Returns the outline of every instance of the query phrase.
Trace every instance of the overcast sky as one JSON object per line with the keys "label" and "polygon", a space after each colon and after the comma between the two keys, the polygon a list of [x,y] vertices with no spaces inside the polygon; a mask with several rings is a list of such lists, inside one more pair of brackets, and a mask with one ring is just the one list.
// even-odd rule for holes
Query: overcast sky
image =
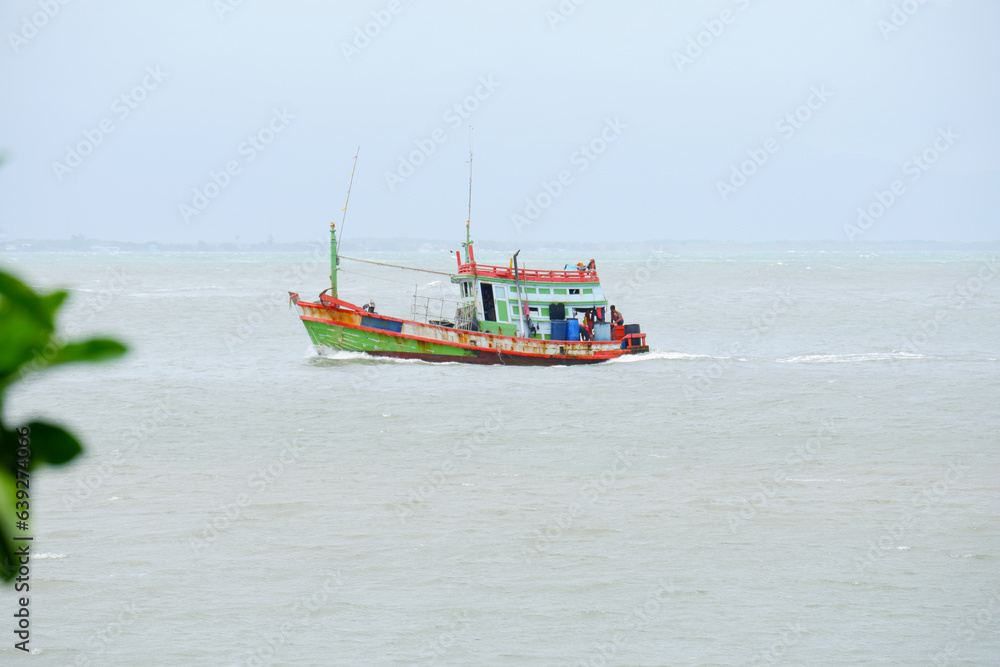
{"label": "overcast sky", "polygon": [[87,237],[136,241],[291,241],[321,239],[331,218],[339,222],[357,145],[361,147],[345,232],[354,237],[462,238],[467,211],[469,126],[474,126],[473,237],[494,240],[912,240],[980,241],[1000,239],[997,156],[1000,152],[1000,3],[984,0],[623,0],[507,0],[503,2],[386,0],[356,2],[213,0],[155,3],[139,0],[5,0],[0,11],[3,151],[8,159],[0,171],[0,236],[42,238]]}

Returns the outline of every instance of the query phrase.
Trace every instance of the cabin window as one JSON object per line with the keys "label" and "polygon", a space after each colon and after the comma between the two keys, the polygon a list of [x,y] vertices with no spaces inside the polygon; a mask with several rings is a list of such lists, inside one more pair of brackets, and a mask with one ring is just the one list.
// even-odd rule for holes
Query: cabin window
{"label": "cabin window", "polygon": [[485,321],[496,321],[496,308],[493,294],[492,285],[488,283],[480,283],[483,303],[483,316]]}
{"label": "cabin window", "polygon": [[535,294],[536,292],[536,288],[532,287],[527,287],[525,290],[527,294]]}
{"label": "cabin window", "polygon": [[583,289],[583,294],[593,294],[593,289],[591,288],[585,288],[587,289]]}
{"label": "cabin window", "polygon": [[539,308],[535,307],[529,307],[529,313],[532,314],[536,314],[539,312]]}
{"label": "cabin window", "polygon": [[541,295],[542,294],[546,295],[550,294],[550,289],[548,288],[539,288],[537,292]]}
{"label": "cabin window", "polygon": [[500,285],[494,285],[494,294],[496,299],[506,299],[505,295],[504,286]]}
{"label": "cabin window", "polygon": [[569,289],[569,294],[572,295],[579,295],[580,293],[580,289],[576,288],[574,289]]}
{"label": "cabin window", "polygon": [[554,288],[553,293],[557,295],[566,295],[567,293],[566,289],[555,289]]}
{"label": "cabin window", "polygon": [[511,310],[514,315],[518,315],[520,314],[520,310],[519,306],[515,305],[511,305]]}
{"label": "cabin window", "polygon": [[[542,307],[541,310],[541,316],[545,317],[549,317],[549,308],[547,307]],[[534,310],[536,309],[532,309],[530,310]]]}

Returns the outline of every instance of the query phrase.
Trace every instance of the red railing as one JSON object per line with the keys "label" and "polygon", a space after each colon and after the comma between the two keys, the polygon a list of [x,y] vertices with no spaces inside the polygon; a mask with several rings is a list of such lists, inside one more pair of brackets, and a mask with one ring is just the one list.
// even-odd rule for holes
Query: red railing
{"label": "red railing", "polygon": [[[547,282],[599,282],[597,272],[592,270],[565,270],[551,271],[518,269],[517,275],[521,280]],[[515,280],[515,272],[513,268],[506,267],[472,264],[459,265],[459,275],[471,275],[475,274],[479,276]]]}

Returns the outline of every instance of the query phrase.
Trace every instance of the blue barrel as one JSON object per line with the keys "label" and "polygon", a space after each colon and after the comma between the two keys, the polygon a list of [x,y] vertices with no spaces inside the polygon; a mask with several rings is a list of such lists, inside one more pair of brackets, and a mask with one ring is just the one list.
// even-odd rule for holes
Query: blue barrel
{"label": "blue barrel", "polygon": [[563,320],[555,320],[550,322],[551,330],[551,340],[563,341],[567,340],[567,321]]}
{"label": "blue barrel", "polygon": [[580,341],[580,325],[578,320],[574,319],[566,320],[567,328],[565,341]]}

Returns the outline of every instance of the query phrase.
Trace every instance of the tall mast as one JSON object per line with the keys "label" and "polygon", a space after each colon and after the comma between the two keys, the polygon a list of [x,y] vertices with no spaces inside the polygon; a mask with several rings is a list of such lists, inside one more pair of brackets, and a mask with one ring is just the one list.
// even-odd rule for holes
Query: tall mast
{"label": "tall mast", "polygon": [[[331,295],[334,299],[338,299],[337,271],[339,262],[335,223],[331,221],[330,225],[331,245]],[[343,214],[341,232],[343,230],[346,219],[346,214],[353,182],[358,157],[360,150],[359,146],[354,157],[354,165],[353,163],[345,204],[342,210]]]}
{"label": "tall mast", "polygon": [[530,312],[526,298],[522,300],[522,292],[519,278],[518,261],[519,250],[514,254],[512,259],[515,277],[516,293],[517,300],[520,307],[519,327],[521,332],[521,336],[527,338],[531,338],[531,329]]}
{"label": "tall mast", "polygon": [[331,272],[330,276],[331,284],[330,292],[333,299],[338,299],[337,272],[337,265],[338,261],[337,252],[337,245],[335,223],[331,220],[330,227],[330,252]]}
{"label": "tall mast", "polygon": [[468,207],[468,213],[466,225],[466,241],[462,245],[465,250],[465,260],[466,264],[470,263],[470,248],[473,242],[470,237],[471,210],[472,198],[472,188],[473,174],[472,170],[473,158],[473,129],[470,125],[470,148],[469,171],[469,184]]}

